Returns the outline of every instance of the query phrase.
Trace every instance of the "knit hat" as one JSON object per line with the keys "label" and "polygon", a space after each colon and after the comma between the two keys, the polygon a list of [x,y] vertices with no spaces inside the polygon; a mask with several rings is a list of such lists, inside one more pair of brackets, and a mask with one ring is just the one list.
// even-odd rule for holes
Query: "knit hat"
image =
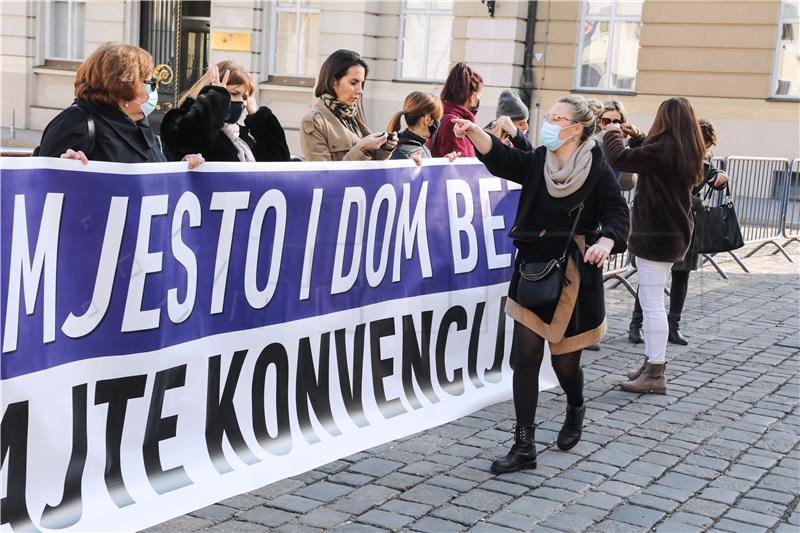
{"label": "knit hat", "polygon": [[523,103],[518,95],[510,89],[504,89],[501,93],[498,100],[498,105],[496,111],[496,117],[507,115],[513,120],[527,120],[529,117],[529,113],[528,109]]}

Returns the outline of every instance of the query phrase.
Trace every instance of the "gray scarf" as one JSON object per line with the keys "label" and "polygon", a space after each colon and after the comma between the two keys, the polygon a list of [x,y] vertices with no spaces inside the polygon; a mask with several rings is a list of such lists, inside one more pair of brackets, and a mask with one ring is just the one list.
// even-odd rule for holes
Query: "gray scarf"
{"label": "gray scarf", "polygon": [[593,139],[588,139],[577,148],[562,168],[556,156],[552,151],[547,150],[545,159],[544,174],[545,182],[549,195],[555,198],[564,198],[576,192],[583,185],[587,178],[592,164],[592,150],[596,144]]}

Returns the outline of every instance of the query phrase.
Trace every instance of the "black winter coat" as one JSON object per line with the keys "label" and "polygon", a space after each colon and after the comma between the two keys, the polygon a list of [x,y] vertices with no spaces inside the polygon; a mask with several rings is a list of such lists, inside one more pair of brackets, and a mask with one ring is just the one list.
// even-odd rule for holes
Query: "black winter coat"
{"label": "black winter coat", "polygon": [[[587,248],[602,236],[614,240],[613,254],[625,251],[629,225],[629,211],[614,175],[607,163],[599,146],[592,149],[592,164],[586,181],[575,193],[563,198],[554,198],[550,196],[544,183],[544,169],[546,148],[540,147],[530,152],[508,147],[492,136],[492,151],[478,157],[493,175],[511,180],[522,185],[515,221],[510,233],[519,252],[508,295],[515,300],[519,278],[518,267],[520,262],[557,259],[563,251],[573,222],[570,214],[582,201],[584,205],[575,235],[585,235]],[[596,328],[603,322],[605,315],[602,269],[585,263],[573,244],[571,249],[580,270],[581,282],[575,309],[566,333],[568,337]],[[542,320],[550,322],[554,308],[536,311]]]}
{"label": "black winter coat", "polygon": [[[138,122],[134,122],[117,107],[92,104],[85,101],[76,99],[74,103],[62,111],[48,124],[43,133],[40,146],[34,151],[34,155],[49,157],[58,157],[69,149],[83,151],[89,160],[126,163],[161,162],[166,161],[157,139],[146,118]],[[94,125],[94,136],[89,133],[89,118]]]}
{"label": "black winter coat", "polygon": [[421,152],[421,157],[426,158],[432,157],[430,151],[425,145],[427,139],[420,137],[407,129],[398,134],[398,143],[389,159],[395,160],[400,159],[407,159],[417,152]]}
{"label": "black winter coat", "polygon": [[[230,96],[226,88],[208,85],[202,89],[197,99],[187,98],[180,107],[170,111],[164,116],[160,131],[165,153],[170,160],[181,160],[186,154],[201,153],[206,161],[239,161],[236,148],[229,138],[221,130],[230,112]],[[256,162],[289,161],[291,158],[283,129],[277,118],[268,107],[262,105],[257,112],[245,118],[244,126],[240,126],[239,135],[250,147]]]}

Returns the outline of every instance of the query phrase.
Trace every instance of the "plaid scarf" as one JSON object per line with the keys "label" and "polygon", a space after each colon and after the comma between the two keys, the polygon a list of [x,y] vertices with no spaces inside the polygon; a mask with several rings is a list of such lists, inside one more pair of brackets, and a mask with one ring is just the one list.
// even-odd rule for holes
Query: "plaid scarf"
{"label": "plaid scarf", "polygon": [[322,101],[344,125],[355,132],[360,133],[355,117],[358,111],[358,105],[356,104],[349,106],[338,101],[334,97],[327,93],[319,97]]}

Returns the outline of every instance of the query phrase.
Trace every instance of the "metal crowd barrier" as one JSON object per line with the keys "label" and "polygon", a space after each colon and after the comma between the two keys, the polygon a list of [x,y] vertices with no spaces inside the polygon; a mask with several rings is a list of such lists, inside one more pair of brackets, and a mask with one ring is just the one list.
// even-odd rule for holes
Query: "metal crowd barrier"
{"label": "metal crowd barrier", "polygon": [[[795,159],[730,156],[726,158],[713,158],[715,167],[726,171],[730,179],[730,187],[737,216],[745,245],[755,245],[748,248],[744,258],[750,257],[764,247],[770,245],[775,247],[774,255],[780,253],[790,262],[794,262],[786,250],[787,246],[795,242],[800,243],[800,158]],[[604,280],[613,282],[612,288],[622,285],[634,296],[636,292],[629,280],[637,272],[629,254],[625,253],[610,256],[604,270]],[[703,254],[702,261],[714,267],[722,278],[729,278],[716,259],[717,254]],[[745,272],[749,271],[739,254],[735,252],[726,252]],[[721,205],[724,200],[723,192],[715,192],[712,198],[712,205]],[[632,204],[633,191],[622,192],[628,203]]]}

